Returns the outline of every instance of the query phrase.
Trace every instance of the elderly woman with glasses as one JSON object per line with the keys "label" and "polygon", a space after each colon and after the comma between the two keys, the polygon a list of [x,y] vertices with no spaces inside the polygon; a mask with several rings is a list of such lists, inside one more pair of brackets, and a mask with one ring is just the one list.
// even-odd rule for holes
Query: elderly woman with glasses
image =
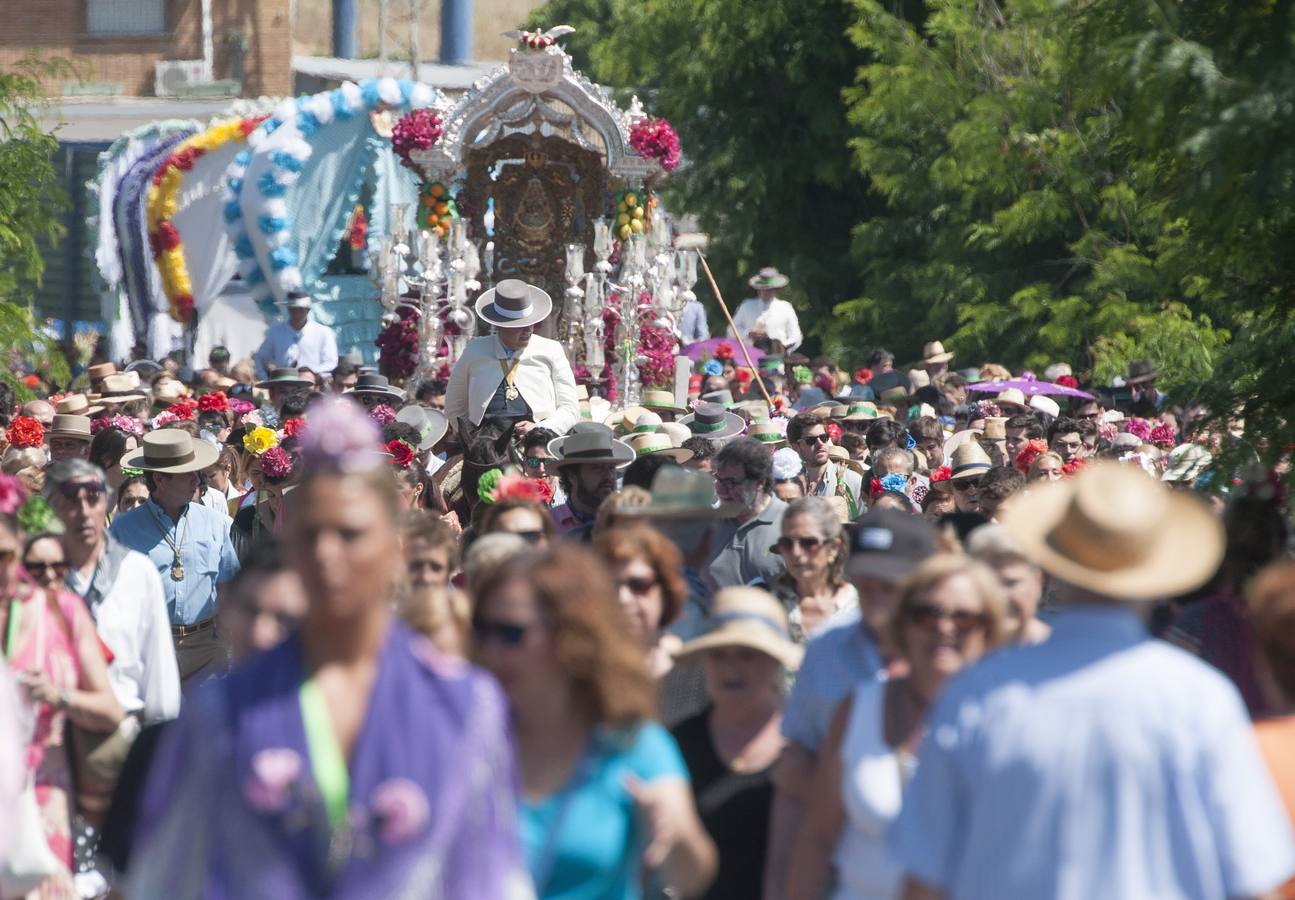
{"label": "elderly woman with glasses", "polygon": [[908,676],[862,682],[838,708],[815,772],[806,818],[795,845],[787,894],[793,900],[817,900],[827,895],[827,887],[835,882],[832,900],[888,900],[899,896],[903,873],[887,847],[886,833],[900,811],[904,789],[916,770],[916,751],[925,733],[926,715],[947,681],[1003,640],[1004,599],[996,576],[982,564],[960,554],[945,554],[929,558],[904,581],[890,626],[891,640],[908,665]]}
{"label": "elderly woman with glasses", "polygon": [[688,784],[688,773],[672,736],[652,720],[657,688],[647,669],[641,641],[635,638],[645,624],[627,619],[613,580],[596,555],[573,545],[559,545],[545,553],[516,556],[487,574],[477,587],[473,626],[476,659],[494,674],[505,691],[512,712],[520,765],[521,835],[527,861],[538,898],[594,897],[641,898],[646,873],[653,873],[687,897],[704,892],[715,871],[715,851],[700,822]]}
{"label": "elderly woman with glasses", "polygon": [[843,574],[848,553],[839,510],[830,500],[820,497],[805,497],[790,503],[782,518],[781,535],[773,547],[786,565],[786,574],[773,585],[774,593],[787,607],[792,637],[799,644],[820,624],[838,612],[858,606],[858,592]]}

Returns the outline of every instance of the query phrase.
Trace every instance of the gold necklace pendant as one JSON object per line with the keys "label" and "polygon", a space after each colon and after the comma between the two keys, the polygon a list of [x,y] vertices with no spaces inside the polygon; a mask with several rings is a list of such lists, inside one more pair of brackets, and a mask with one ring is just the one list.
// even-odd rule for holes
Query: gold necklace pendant
{"label": "gold necklace pendant", "polygon": [[518,389],[510,383],[505,390],[505,396],[509,401],[518,399],[520,394]]}
{"label": "gold necklace pendant", "polygon": [[178,582],[184,580],[185,574],[184,568],[178,556],[173,561],[170,571],[170,576],[173,581]]}

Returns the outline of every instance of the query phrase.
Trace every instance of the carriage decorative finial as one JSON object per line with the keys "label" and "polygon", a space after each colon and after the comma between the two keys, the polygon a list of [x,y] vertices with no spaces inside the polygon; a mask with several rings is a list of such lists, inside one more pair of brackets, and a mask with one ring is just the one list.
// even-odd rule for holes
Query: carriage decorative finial
{"label": "carriage decorative finial", "polygon": [[574,27],[567,25],[558,25],[544,32],[515,30],[503,33],[503,36],[517,40],[525,50],[543,50],[555,45],[557,40],[575,31]]}

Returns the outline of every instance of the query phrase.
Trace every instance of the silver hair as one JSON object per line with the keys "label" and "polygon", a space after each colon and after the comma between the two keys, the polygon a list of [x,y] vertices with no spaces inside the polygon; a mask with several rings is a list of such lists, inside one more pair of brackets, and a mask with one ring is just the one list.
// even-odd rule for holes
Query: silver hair
{"label": "silver hair", "polygon": [[53,464],[46,470],[43,491],[45,501],[52,501],[55,494],[64,483],[80,479],[95,479],[106,485],[106,476],[103,470],[97,466],[83,459],[65,459]]}

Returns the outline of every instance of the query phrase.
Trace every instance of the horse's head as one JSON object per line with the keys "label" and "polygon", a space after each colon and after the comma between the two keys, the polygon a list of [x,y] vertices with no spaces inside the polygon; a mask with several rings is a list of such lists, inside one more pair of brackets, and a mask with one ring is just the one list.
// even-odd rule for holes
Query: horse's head
{"label": "horse's head", "polygon": [[460,418],[458,423],[460,440],[464,451],[461,483],[469,508],[477,504],[477,486],[481,476],[488,470],[519,464],[520,460],[513,448],[512,440],[514,428],[513,421],[503,422],[484,420],[481,426],[474,426],[466,419]]}

